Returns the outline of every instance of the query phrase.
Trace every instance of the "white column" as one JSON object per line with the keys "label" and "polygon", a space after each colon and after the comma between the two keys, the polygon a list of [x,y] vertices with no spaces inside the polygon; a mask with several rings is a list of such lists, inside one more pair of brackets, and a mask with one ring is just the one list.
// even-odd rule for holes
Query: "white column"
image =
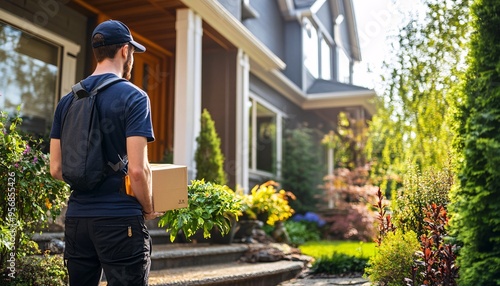
{"label": "white column", "polygon": [[248,55],[246,54],[240,49],[238,52],[237,69],[237,83],[236,122],[236,171],[236,185],[240,186],[247,192],[249,192],[249,146],[249,112],[248,108],[249,96],[249,74],[250,68]]}
{"label": "white column", "polygon": [[175,84],[174,131],[174,164],[185,165],[188,169],[188,180],[194,179],[196,170],[194,155],[196,148],[196,138],[199,134],[200,129],[201,107],[201,78],[202,36],[202,18],[189,9],[177,9],[176,32],[176,51]]}

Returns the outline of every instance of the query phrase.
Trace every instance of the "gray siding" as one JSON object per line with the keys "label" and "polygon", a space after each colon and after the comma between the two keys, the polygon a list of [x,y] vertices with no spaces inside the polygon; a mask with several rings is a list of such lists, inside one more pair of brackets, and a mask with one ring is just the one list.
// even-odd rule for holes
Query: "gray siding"
{"label": "gray siding", "polygon": [[236,19],[241,20],[241,0],[217,0],[220,4],[232,14]]}
{"label": "gray siding", "polygon": [[224,167],[225,171],[228,176],[228,185],[232,187],[235,183],[235,167],[236,153],[235,149],[236,143],[236,83],[237,51],[215,50],[216,49],[203,52],[202,59],[202,107],[207,109],[215,123],[216,130],[221,140],[221,150],[225,158],[225,163]]}
{"label": "gray siding", "polygon": [[285,59],[285,34],[284,21],[278,6],[277,1],[263,0],[250,0],[250,6],[252,7],[258,12],[259,16],[258,18],[244,20],[243,24],[265,45],[275,54],[283,60]]}
{"label": "gray siding", "polygon": [[314,112],[304,110],[299,107],[276,91],[261,80],[252,74],[250,76],[250,89],[254,94],[263,99],[288,116],[285,121],[286,123],[285,128],[295,128],[307,121],[309,127],[315,128],[319,126],[327,126]]}
{"label": "gray siding", "polygon": [[323,26],[328,30],[329,35],[333,37],[333,23],[334,19],[332,19],[332,10],[330,6],[330,2],[326,1],[322,7],[320,9],[317,14],[318,17]]}
{"label": "gray siding", "polygon": [[285,52],[285,57],[284,61],[286,66],[284,73],[288,78],[300,88],[302,87],[302,73],[305,68],[303,64],[302,43],[302,28],[297,21],[286,22],[285,32],[286,33],[285,44],[286,47]]}
{"label": "gray siding", "polygon": [[[29,21],[33,24],[59,35],[75,43],[80,44],[80,52],[77,56],[77,63],[76,78],[78,79],[84,76],[87,44],[89,41],[87,38],[87,18],[83,15],[73,10],[63,3],[68,1],[59,2],[55,1],[37,1],[33,0],[21,1],[12,1],[0,0],[1,5],[1,9],[5,10],[22,18]],[[44,5],[44,3],[50,3],[50,5]],[[54,6],[53,3],[59,3]]]}

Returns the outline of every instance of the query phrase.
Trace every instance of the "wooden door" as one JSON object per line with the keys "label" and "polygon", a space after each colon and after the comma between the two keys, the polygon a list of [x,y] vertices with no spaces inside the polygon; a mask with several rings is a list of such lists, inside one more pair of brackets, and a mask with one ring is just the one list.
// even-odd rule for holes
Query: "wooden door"
{"label": "wooden door", "polygon": [[148,144],[148,155],[150,162],[166,162],[166,155],[172,153],[173,139],[173,85],[172,66],[170,57],[152,52],[148,49],[145,53],[134,53],[134,62],[131,81],[148,93],[151,103],[151,108],[153,125],[155,137],[155,142]]}

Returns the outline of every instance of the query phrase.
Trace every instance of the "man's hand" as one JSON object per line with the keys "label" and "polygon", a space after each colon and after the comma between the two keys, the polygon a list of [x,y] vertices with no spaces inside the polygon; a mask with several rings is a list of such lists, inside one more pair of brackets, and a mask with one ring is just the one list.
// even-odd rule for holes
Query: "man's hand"
{"label": "man's hand", "polygon": [[143,215],[145,220],[152,220],[163,215],[164,214],[166,213],[163,212],[156,212],[154,211],[149,213],[143,212]]}

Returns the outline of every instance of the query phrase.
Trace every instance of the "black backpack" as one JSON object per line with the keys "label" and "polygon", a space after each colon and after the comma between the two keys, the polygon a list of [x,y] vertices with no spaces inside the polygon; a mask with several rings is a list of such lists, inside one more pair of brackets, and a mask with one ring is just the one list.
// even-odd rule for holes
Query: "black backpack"
{"label": "black backpack", "polygon": [[104,139],[101,129],[99,115],[96,103],[96,97],[100,91],[119,81],[125,81],[122,78],[114,77],[100,82],[90,93],[83,87],[82,82],[75,84],[72,88],[73,99],[62,121],[61,128],[61,136],[60,141],[61,145],[62,175],[64,181],[70,185],[71,189],[80,192],[89,192],[97,188],[106,177],[121,170],[126,162],[126,158],[118,163],[124,163],[114,165],[108,161],[103,144]]}

